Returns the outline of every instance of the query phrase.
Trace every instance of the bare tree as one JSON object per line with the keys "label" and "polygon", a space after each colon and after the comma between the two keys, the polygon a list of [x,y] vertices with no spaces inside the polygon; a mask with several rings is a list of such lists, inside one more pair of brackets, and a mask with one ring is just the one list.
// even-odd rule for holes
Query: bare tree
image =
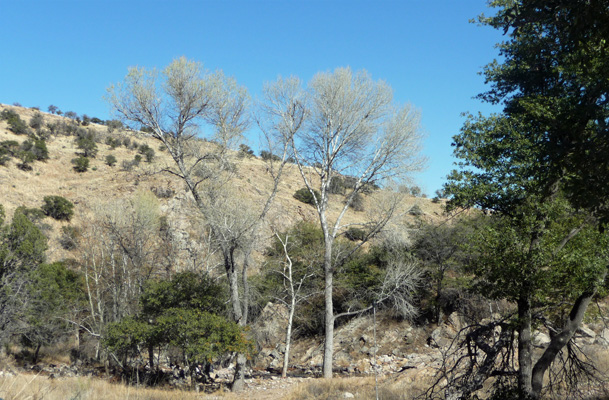
{"label": "bare tree", "polygon": [[[348,68],[338,68],[334,72],[319,73],[311,81],[306,92],[294,83],[294,88],[288,92],[292,110],[301,110],[305,122],[294,126],[298,129],[286,130],[285,140],[291,144],[295,159],[305,184],[315,200],[315,206],[324,235],[324,261],[325,337],[323,374],[326,379],[332,377],[333,336],[335,319],[333,308],[333,277],[336,267],[347,259],[352,252],[334,260],[332,250],[335,239],[345,228],[341,221],[350,205],[363,188],[373,184],[386,184],[404,179],[408,174],[421,168],[424,161],[419,155],[421,135],[418,112],[410,106],[394,106],[391,87],[381,81],[373,81],[365,71],[355,72]],[[335,221],[328,220],[328,202],[332,180],[340,174],[355,177],[354,185]],[[370,226],[365,240],[358,247],[381,230],[395,210],[396,201],[385,215]],[[314,188],[319,190],[320,198],[315,197]]]}
{"label": "bare tree", "polygon": [[[228,161],[229,152],[238,142],[249,123],[248,113],[249,99],[245,88],[238,86],[233,78],[227,78],[221,71],[211,74],[204,72],[200,64],[180,57],[163,70],[161,78],[155,70],[149,71],[139,68],[131,68],[124,82],[109,88],[108,100],[123,120],[137,127],[142,126],[147,127],[155,139],[161,141],[175,162],[164,170],[181,178],[185,183],[207,225],[213,241],[221,252],[229,285],[232,318],[242,326],[248,323],[249,293],[247,281],[250,259],[261,224],[269,210],[276,193],[283,168],[287,159],[287,145],[283,145],[283,156],[277,168],[270,167],[274,187],[260,211],[247,206],[227,184],[232,178],[232,164]],[[244,381],[245,356],[238,354],[232,390],[238,391],[243,389]],[[213,146],[197,138],[203,123],[213,128]]]}
{"label": "bare tree", "polygon": [[282,377],[286,377],[289,364],[289,358],[291,343],[293,323],[297,305],[311,297],[317,293],[305,290],[304,284],[315,275],[314,266],[314,262],[310,261],[303,264],[303,268],[299,271],[294,271],[294,264],[290,253],[293,246],[299,247],[303,243],[298,243],[298,240],[290,239],[290,233],[283,235],[275,231],[274,234],[281,246],[283,253],[282,267],[274,271],[282,277],[284,289],[283,296],[278,296],[274,298],[288,307],[288,320],[286,328],[285,341],[285,348],[282,372]]}

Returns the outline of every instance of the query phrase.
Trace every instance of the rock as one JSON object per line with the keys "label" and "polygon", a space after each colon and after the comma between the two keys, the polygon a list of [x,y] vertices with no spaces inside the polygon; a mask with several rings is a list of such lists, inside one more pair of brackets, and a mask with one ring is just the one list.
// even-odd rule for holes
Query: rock
{"label": "rock", "polygon": [[592,338],[596,337],[596,333],[591,329],[585,325],[583,325],[577,330],[577,334],[578,334],[585,338]]}
{"label": "rock", "polygon": [[551,342],[551,338],[546,334],[538,331],[533,333],[532,342],[534,346],[541,347],[545,347]]}
{"label": "rock", "polygon": [[286,306],[281,304],[275,304],[269,301],[263,309],[255,325],[252,330],[255,334],[257,342],[263,347],[274,347],[277,343],[281,343],[285,338],[285,329],[288,317],[288,311]]}
{"label": "rock", "polygon": [[595,341],[594,343],[603,346],[609,346],[609,328],[606,328],[602,330],[600,334],[596,336]]}
{"label": "rock", "polygon": [[590,345],[594,343],[596,335],[596,333],[591,329],[584,325],[577,330],[575,337],[576,341],[577,341],[586,345]]}
{"label": "rock", "polygon": [[355,397],[352,393],[348,392],[344,392],[343,394],[343,398],[353,398]]}

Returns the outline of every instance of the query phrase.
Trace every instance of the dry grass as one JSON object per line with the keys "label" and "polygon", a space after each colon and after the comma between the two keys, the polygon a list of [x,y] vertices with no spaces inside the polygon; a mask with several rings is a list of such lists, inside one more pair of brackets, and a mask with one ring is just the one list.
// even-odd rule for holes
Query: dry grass
{"label": "dry grass", "polygon": [[208,395],[198,394],[194,392],[179,390],[167,390],[128,386],[121,384],[113,384],[98,378],[82,377],[51,379],[45,376],[20,374],[12,377],[0,376],[0,398],[7,400],[36,400],[40,399],[51,400],[81,400],[112,399],[121,400],[125,399],[142,400],[187,400],[225,398],[223,393]]}
{"label": "dry grass", "polygon": [[[320,399],[332,400],[345,398],[345,394],[349,393],[353,394],[353,398],[363,400],[376,399],[375,381],[373,377],[359,378],[349,378],[317,379],[297,386],[291,393],[287,394],[286,400],[297,400]],[[418,388],[414,382],[409,385],[387,380],[379,380],[378,389],[378,398],[382,400],[405,400],[414,398],[422,393],[423,388]]]}
{"label": "dry grass", "polygon": [[[77,152],[73,136],[52,136],[47,142],[50,158],[47,162],[33,162],[31,172],[20,171],[15,165],[16,161],[10,161],[8,166],[0,168],[0,198],[9,218],[18,206],[41,207],[44,195],[60,195],[75,203],[75,215],[71,224],[79,226],[98,201],[114,201],[131,198],[136,191],[160,187],[174,189],[177,198],[185,199],[189,197],[185,192],[183,183],[177,178],[169,174],[159,172],[163,166],[173,164],[167,152],[159,151],[159,143],[152,138],[130,132],[115,132],[114,136],[127,136],[141,144],[146,144],[155,150],[155,160],[152,165],[144,163],[130,171],[125,171],[120,168],[122,162],[132,160],[136,152],[121,146],[113,150],[102,141],[98,145],[97,157],[91,160],[90,169],[84,173],[76,173],[72,168],[71,160]],[[269,219],[273,225],[283,230],[302,220],[317,221],[315,209],[292,198],[294,192],[303,186],[302,178],[295,165],[289,165],[282,181]],[[272,185],[267,163],[258,158],[237,159],[237,175],[233,183],[240,197],[250,200],[252,204],[263,204]],[[406,212],[417,203],[425,214],[422,219],[441,219],[442,207],[428,199],[406,196],[402,201],[395,224],[401,226],[408,226],[416,220]],[[50,248],[46,256],[51,261],[74,257],[71,253],[62,250],[57,241],[61,226],[68,224],[47,218],[44,222],[50,225]],[[368,214],[376,209],[376,199],[366,194],[364,201],[366,211],[360,212],[349,210],[342,221],[346,224],[361,222],[368,218]],[[329,206],[329,220],[337,217],[343,205],[343,196],[332,194]],[[0,141],[11,140],[21,142],[26,138],[9,132],[5,121],[0,121]],[[0,104],[0,110],[11,109],[18,113],[27,123],[35,111],[28,109]],[[95,130],[100,137],[106,136],[107,127],[91,124],[87,129]],[[108,154],[112,154],[119,160],[114,167],[107,166],[104,161]],[[62,117],[41,112],[47,122],[58,122]],[[163,208],[172,208],[176,205],[174,199],[162,199],[161,203]],[[186,203],[182,200],[178,206],[180,213],[186,212]]]}

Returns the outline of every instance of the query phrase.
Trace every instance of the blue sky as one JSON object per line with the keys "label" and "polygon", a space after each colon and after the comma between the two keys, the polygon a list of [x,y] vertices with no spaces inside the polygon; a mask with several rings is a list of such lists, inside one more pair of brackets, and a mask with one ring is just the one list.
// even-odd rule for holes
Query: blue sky
{"label": "blue sky", "polygon": [[[10,104],[18,102],[25,106],[37,106],[44,110],[52,103],[61,109],[104,119],[111,118],[109,107],[102,98],[108,85],[123,80],[129,66],[163,67],[179,56],[200,61],[210,70],[220,69],[248,88],[254,98],[259,94],[264,83],[282,76],[296,75],[307,82],[318,71],[329,71],[341,66],[367,70],[374,79],[383,79],[393,87],[395,100],[400,103],[412,103],[421,111],[426,137],[424,152],[430,160],[426,171],[415,176],[416,183],[429,195],[442,186],[445,177],[453,167],[451,139],[459,130],[464,120],[462,111],[490,113],[491,107],[472,98],[485,89],[484,78],[477,73],[498,54],[493,45],[502,40],[501,33],[467,22],[482,12],[490,13],[485,0],[404,0],[400,1],[318,0],[183,1],[155,0],[138,1],[122,0],[0,0],[0,102]],[[257,133],[252,130],[249,134],[252,147],[257,143]]]}

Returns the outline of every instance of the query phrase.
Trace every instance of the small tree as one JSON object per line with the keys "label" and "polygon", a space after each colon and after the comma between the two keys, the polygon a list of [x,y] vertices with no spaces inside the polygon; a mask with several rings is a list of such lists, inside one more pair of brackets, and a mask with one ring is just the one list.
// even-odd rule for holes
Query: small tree
{"label": "small tree", "polygon": [[76,140],[76,144],[78,149],[82,150],[82,156],[86,157],[95,158],[98,150],[97,145],[95,141],[94,134],[91,132],[84,132],[78,136]]}
{"label": "small tree", "polygon": [[154,158],[155,153],[153,149],[149,146],[147,144],[143,144],[139,146],[138,153],[144,156],[146,161],[146,162],[151,163]]}
{"label": "small tree", "polygon": [[298,200],[306,204],[315,205],[316,200],[314,199],[320,199],[320,195],[319,191],[315,190],[311,191],[309,189],[305,188],[301,188],[294,193],[293,197]]}
{"label": "small tree", "polygon": [[82,173],[87,171],[89,166],[90,160],[86,157],[82,155],[78,157],[71,160],[72,164],[74,164],[74,165],[73,169],[77,172]]}
{"label": "small tree", "polygon": [[73,208],[74,208],[74,204],[68,200],[63,197],[59,196],[44,196],[44,203],[41,208],[45,213],[47,215],[57,220],[71,221],[70,220],[74,213]]}
{"label": "small tree", "polygon": [[107,165],[112,167],[113,166],[117,163],[117,160],[115,156],[111,154],[106,156],[105,161]]}

